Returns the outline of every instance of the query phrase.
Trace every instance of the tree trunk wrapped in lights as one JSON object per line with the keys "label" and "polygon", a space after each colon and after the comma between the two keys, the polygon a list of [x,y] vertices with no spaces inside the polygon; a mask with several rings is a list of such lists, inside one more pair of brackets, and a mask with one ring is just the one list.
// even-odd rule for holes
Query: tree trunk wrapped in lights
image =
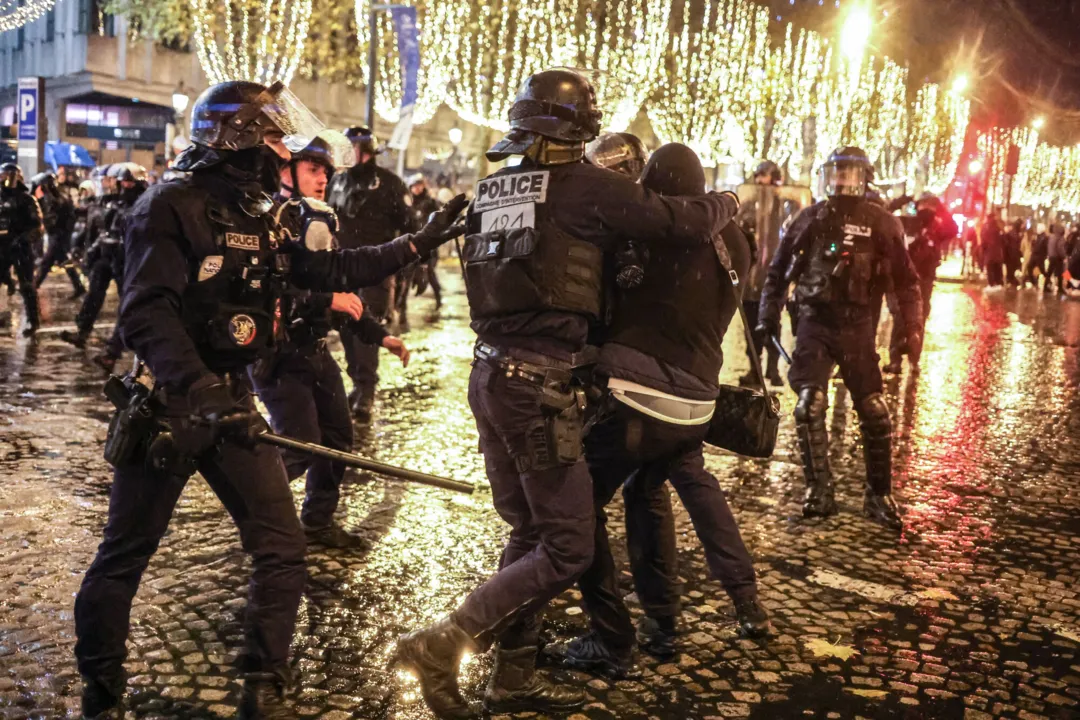
{"label": "tree trunk wrapped in lights", "polygon": [[304,49],[313,0],[190,0],[193,16],[193,32],[200,64],[212,84],[233,80],[243,80],[269,84],[279,79],[288,85],[298,68]]}

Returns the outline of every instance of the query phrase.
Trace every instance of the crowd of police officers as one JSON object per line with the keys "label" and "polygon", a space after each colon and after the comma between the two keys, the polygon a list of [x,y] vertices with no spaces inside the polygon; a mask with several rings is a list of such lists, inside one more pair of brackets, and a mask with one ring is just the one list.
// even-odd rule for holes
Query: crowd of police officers
{"label": "crowd of police officers", "polygon": [[[761,639],[771,634],[752,563],[717,478],[705,468],[703,452],[717,408],[723,339],[736,313],[754,331],[746,351],[755,366],[765,350],[768,370],[741,378],[746,386],[779,385],[781,312],[788,309],[795,339],[789,375],[806,486],[804,516],[837,514],[828,450],[828,385],[837,367],[858,411],[865,455],[865,516],[888,529],[903,529],[902,511],[891,494],[891,425],[874,338],[883,300],[895,316],[889,370],[896,373],[905,354],[916,370],[939,251],[956,233],[936,198],[924,197],[908,232],[872,191],[873,166],[858,147],[837,149],[822,169],[826,198],[813,204],[782,189],[780,168],[766,162],[754,172],[755,192],[742,203],[733,192],[706,192],[705,172],[692,149],[674,142],[649,155],[638,138],[602,132],[594,89],[579,73],[556,69],[528,77],[509,111],[510,131],[486,153],[490,161],[514,160],[477,184],[471,205],[462,194],[441,205],[428,194],[422,176],[403,181],[376,164],[377,142],[369,128],[329,131],[280,83],[223,82],[202,93],[192,111],[191,146],[173,162],[171,180],[147,187],[145,169],[127,162],[100,169],[70,194],[48,173],[25,185],[17,166],[0,167],[0,278],[11,270],[24,299],[26,336],[38,328],[36,289],[54,264],[63,266],[82,305],[66,342],[85,347],[112,282],[122,298],[116,328],[95,362],[110,372],[125,348],[136,353],[135,369],[105,387],[116,406],[104,450],[115,471],[102,541],[75,600],[76,652],[86,718],[123,718],[126,646],[132,600],[188,478],[200,472],[233,518],[252,564],[242,653],[240,718],[291,718],[289,652],[306,575],[305,548],[362,549],[364,540],[334,523],[346,465],[331,458],[280,450],[257,440],[269,428],[253,399],[264,402],[273,432],[347,453],[353,445],[353,419],[370,419],[381,346],[407,364],[410,351],[385,326],[391,314],[403,325],[408,284],[421,272],[439,293],[433,270],[438,247],[458,236],[476,345],[468,391],[495,508],[511,528],[497,571],[440,621],[400,637],[394,659],[417,675],[425,702],[441,719],[477,716],[456,682],[462,655],[496,648],[494,669],[481,703],[488,713],[570,711],[585,703],[583,689],[557,684],[536,668],[540,659],[616,679],[635,676],[635,651],[671,658],[679,649],[679,581],[670,482],[690,514],[710,571],[729,595],[741,635]],[[623,494],[633,584],[645,614],[634,626],[619,589],[604,512],[617,491]],[[576,584],[590,619],[588,633],[564,643],[544,642],[539,619],[548,600]],[[350,396],[327,344],[332,329],[340,335],[354,389]],[[306,473],[306,495],[298,515],[288,483]],[[44,232],[49,244],[34,278],[34,256]]]}

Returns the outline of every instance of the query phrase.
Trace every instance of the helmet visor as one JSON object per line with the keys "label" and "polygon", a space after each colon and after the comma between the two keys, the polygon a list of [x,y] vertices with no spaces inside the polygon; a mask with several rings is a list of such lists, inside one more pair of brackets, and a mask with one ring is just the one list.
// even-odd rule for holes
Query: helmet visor
{"label": "helmet visor", "polygon": [[285,136],[284,143],[287,149],[295,155],[308,150],[326,156],[326,160],[337,170],[350,167],[354,161],[354,155],[352,143],[342,132],[333,129],[323,128],[310,137],[306,137],[301,134],[290,134]]}
{"label": "helmet visor", "polygon": [[865,195],[867,190],[869,177],[867,168],[861,165],[848,163],[841,164],[826,164],[822,170],[825,194],[830,197],[843,196],[861,197]]}
{"label": "helmet visor", "polygon": [[260,104],[261,112],[260,124],[264,118],[285,136],[286,145],[291,150],[295,146],[301,149],[326,129],[325,124],[288,88],[276,82],[255,100]]}

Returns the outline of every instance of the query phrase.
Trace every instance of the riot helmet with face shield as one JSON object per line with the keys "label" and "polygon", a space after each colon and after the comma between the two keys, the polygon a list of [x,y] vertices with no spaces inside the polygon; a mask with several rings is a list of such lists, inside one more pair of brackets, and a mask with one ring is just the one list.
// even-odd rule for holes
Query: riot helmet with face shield
{"label": "riot helmet with face shield", "polygon": [[858,147],[848,146],[834,151],[821,169],[825,195],[831,198],[844,197],[862,198],[866,197],[869,184],[873,181],[874,168],[865,152]]}
{"label": "riot helmet with face shield", "polygon": [[593,164],[619,173],[638,181],[648,159],[648,152],[640,139],[631,133],[621,132],[619,133],[604,133],[586,146],[586,157]]}
{"label": "riot helmet with face shield", "polygon": [[[310,139],[297,135],[286,137],[285,144],[291,153],[291,158],[288,164],[290,185],[285,185],[286,179],[282,178],[282,185],[293,194],[297,194],[322,200],[325,194],[325,189],[335,172],[350,165],[353,153],[351,143],[345,135],[337,130],[323,129]],[[310,177],[312,166],[318,171],[324,172],[323,177]]]}
{"label": "riot helmet with face shield", "polygon": [[23,177],[21,168],[15,163],[8,163],[0,164],[0,187],[7,189],[13,189],[23,182]]}

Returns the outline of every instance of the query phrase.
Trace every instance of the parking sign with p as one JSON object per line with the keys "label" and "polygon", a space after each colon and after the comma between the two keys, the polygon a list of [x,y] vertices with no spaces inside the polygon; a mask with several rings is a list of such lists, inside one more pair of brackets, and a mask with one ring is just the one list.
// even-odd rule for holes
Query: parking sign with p
{"label": "parking sign with p", "polygon": [[35,141],[38,134],[39,78],[20,78],[19,83],[17,103],[18,121],[18,136],[19,140]]}

